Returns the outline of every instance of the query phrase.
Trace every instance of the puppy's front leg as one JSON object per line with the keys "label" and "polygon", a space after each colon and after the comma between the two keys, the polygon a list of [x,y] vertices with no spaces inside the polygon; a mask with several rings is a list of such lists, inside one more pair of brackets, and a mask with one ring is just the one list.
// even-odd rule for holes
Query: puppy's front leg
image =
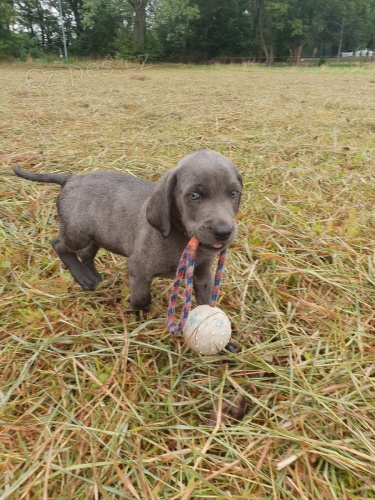
{"label": "puppy's front leg", "polygon": [[214,282],[214,278],[211,269],[211,264],[203,264],[195,268],[193,282],[194,290],[196,301],[198,305],[202,305],[209,304]]}
{"label": "puppy's front leg", "polygon": [[151,290],[152,275],[147,274],[143,268],[133,263],[129,258],[128,263],[128,270],[130,290],[130,304],[131,308],[135,311],[143,311],[147,310],[151,302]]}

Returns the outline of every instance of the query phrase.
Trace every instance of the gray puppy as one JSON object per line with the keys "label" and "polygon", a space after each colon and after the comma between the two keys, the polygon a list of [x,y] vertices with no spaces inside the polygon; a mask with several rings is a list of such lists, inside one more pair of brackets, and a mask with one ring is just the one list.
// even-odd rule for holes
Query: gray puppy
{"label": "gray puppy", "polygon": [[213,284],[212,265],[215,255],[236,237],[237,231],[235,216],[239,206],[242,188],[241,177],[231,161],[215,151],[203,150],[187,155],[173,168],[165,173],[158,182],[154,183],[125,174],[112,172],[97,172],[79,175],[67,174],[38,174],[26,172],[16,165],[13,171],[19,176],[32,181],[56,183],[62,186],[57,202],[60,232],[51,242],[61,260],[84,290],[94,290],[101,278],[93,262],[99,247],[126,256],[130,283],[131,307],[135,310],[147,309],[151,300],[150,286],[155,276],[174,277],[182,251],[191,237],[196,236],[200,242],[196,256],[194,283],[195,296],[198,304],[208,304]]}

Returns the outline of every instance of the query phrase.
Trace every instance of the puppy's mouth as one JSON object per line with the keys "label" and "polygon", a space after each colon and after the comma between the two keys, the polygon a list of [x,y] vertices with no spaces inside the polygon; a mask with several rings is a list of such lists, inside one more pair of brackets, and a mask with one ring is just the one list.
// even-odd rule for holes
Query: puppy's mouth
{"label": "puppy's mouth", "polygon": [[214,251],[219,251],[223,249],[226,245],[226,243],[218,242],[216,243],[210,244],[206,244],[200,243],[200,247],[202,247],[202,248]]}

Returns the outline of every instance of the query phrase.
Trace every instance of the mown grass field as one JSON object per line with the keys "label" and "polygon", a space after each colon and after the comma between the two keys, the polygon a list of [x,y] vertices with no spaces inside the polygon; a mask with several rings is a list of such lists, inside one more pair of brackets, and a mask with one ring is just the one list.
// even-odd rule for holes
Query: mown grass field
{"label": "mown grass field", "polygon": [[[1,274],[0,445],[0,499],[7,499],[263,499],[375,499],[375,69],[349,69],[177,68],[111,69],[100,64],[79,69],[6,65],[0,68],[0,270]],[[219,365],[214,357],[200,357],[166,332],[166,309],[172,282],[158,279],[154,284],[152,310],[141,322],[125,311],[129,295],[125,258],[101,251],[97,268],[106,276],[95,293],[83,292],[61,266],[49,242],[57,231],[55,200],[59,186],[32,183],[14,177],[11,167],[16,163],[35,172],[88,172],[99,169],[129,172],[154,181],[187,153],[204,148],[216,149],[231,158],[244,176],[244,193],[238,218],[239,236],[230,249],[219,302],[232,321],[234,338],[244,347],[242,353]],[[238,422],[220,418],[240,395],[249,407],[246,415]]]}

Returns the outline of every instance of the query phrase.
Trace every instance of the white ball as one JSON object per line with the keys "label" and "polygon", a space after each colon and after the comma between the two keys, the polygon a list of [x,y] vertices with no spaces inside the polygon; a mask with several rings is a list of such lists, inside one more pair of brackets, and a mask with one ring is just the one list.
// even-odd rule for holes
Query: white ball
{"label": "white ball", "polygon": [[224,349],[231,337],[231,325],[229,320],[225,313],[220,308],[207,305],[201,305],[190,311],[187,320],[183,329],[183,335],[187,345],[195,352],[206,355],[215,354]]}

